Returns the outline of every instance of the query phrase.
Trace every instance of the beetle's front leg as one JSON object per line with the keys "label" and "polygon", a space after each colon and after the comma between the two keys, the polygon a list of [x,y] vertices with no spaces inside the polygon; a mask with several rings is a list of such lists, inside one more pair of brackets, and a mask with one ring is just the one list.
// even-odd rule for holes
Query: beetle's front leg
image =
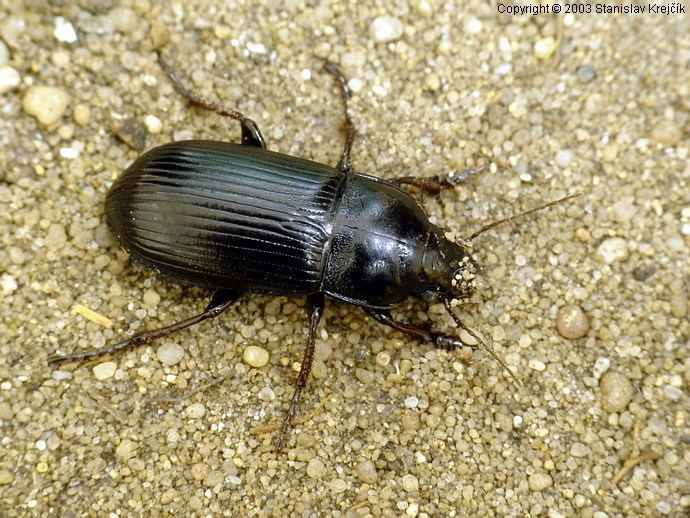
{"label": "beetle's front leg", "polygon": [[172,83],[176,91],[184,97],[191,104],[217,113],[223,116],[226,116],[238,121],[241,126],[241,135],[242,145],[257,147],[266,148],[265,140],[260,131],[256,122],[238,111],[233,109],[223,107],[217,103],[211,101],[193,92],[182,82],[173,69],[162,57],[158,52],[157,54],[158,62],[161,67]]}
{"label": "beetle's front leg", "polygon": [[451,188],[464,182],[472,176],[481,172],[485,166],[480,166],[475,168],[469,168],[459,172],[453,172],[443,175],[437,175],[429,177],[405,176],[389,180],[399,186],[408,185],[416,187],[425,192],[432,194],[438,194],[442,189]]}
{"label": "beetle's front leg", "polygon": [[295,389],[290,404],[283,421],[278,438],[278,450],[283,449],[288,432],[292,424],[292,420],[296,415],[300,400],[302,391],[306,385],[311,371],[315,348],[316,330],[324,308],[324,298],[323,294],[319,293],[308,297],[307,301],[310,310],[309,334],[299,374],[295,383]]}
{"label": "beetle's front leg", "polygon": [[342,73],[336,65],[327,61],[324,66],[325,70],[337,79],[343,101],[345,121],[345,130],[346,134],[345,141],[345,145],[337,166],[338,170],[347,175],[350,170],[350,158],[351,150],[356,134],[356,130],[349,114],[348,106],[348,102],[350,98],[350,90],[347,81]]}
{"label": "beetle's front leg", "polygon": [[443,349],[448,351],[464,347],[469,347],[474,349],[478,346],[465,344],[460,338],[456,336],[432,331],[429,327],[418,326],[408,323],[395,321],[388,310],[370,309],[365,309],[365,312],[380,323],[409,335],[413,336],[423,342],[431,344],[433,347]]}

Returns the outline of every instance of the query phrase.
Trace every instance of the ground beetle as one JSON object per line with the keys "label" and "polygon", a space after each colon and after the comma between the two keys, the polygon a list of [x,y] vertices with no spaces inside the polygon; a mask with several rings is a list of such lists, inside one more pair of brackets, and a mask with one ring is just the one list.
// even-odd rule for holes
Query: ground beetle
{"label": "ground beetle", "polygon": [[[400,186],[411,185],[431,193],[456,185],[478,169],[430,178],[410,177],[386,180],[350,171],[350,150],[356,134],[347,109],[349,92],[346,80],[336,67],[328,62],[324,68],[338,80],[344,102],[346,143],[338,164],[333,167],[267,150],[265,141],[256,123],[236,110],[226,109],[187,90],[167,63],[159,55],[159,63],[176,88],[190,103],[236,120],[241,124],[241,144],[194,140],[169,143],[145,152],[115,181],[106,196],[105,209],[107,224],[121,246],[138,262],[175,279],[215,290],[207,308],[200,314],[161,329],[143,332],[115,345],[88,352],[52,357],[51,362],[91,358],[155,340],[221,314],[245,292],[306,297],[310,313],[309,335],[294,393],[280,430],[278,446],[282,448],[311,370],[317,328],[327,297],[357,306],[377,321],[439,348],[450,350],[464,346],[457,336],[432,331],[431,327],[396,321],[389,311],[409,296],[443,303],[457,325],[485,346],[517,382],[513,373],[454,313],[452,307],[467,301],[474,291],[478,266],[471,254],[471,241],[482,232],[517,216],[491,223],[460,243],[447,238],[445,232],[431,223],[416,200]],[[525,212],[529,214],[565,200],[570,196]]]}

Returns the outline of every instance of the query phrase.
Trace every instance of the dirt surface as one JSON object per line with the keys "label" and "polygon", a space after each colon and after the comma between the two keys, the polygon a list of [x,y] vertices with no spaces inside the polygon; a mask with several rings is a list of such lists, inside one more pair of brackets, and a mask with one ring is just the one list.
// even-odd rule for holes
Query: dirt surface
{"label": "dirt surface", "polygon": [[[690,225],[690,27],[688,14],[500,15],[494,2],[399,1],[368,6],[335,2],[252,2],[54,1],[0,1],[0,422],[0,514],[32,516],[254,515],[427,516],[687,516],[690,499],[688,308]],[[295,429],[284,452],[275,452],[275,434],[252,431],[279,421],[288,403],[306,335],[304,301],[249,295],[219,319],[156,344],[78,365],[47,366],[49,355],[97,348],[138,331],[180,320],[203,309],[209,294],[160,278],[130,262],[107,233],[102,202],[111,182],[146,147],[186,138],[240,139],[236,123],[190,107],[175,93],[155,61],[157,47],[196,91],[247,113],[258,122],[271,149],[335,165],[342,146],[342,111],[333,80],[320,69],[322,57],[340,64],[353,89],[351,112],[359,134],[352,156],[355,170],[388,178],[404,174],[431,175],[486,164],[485,172],[453,191],[419,198],[432,220],[463,237],[492,220],[579,190],[582,198],[484,234],[474,246],[485,271],[482,288],[461,313],[495,348],[525,385],[518,389],[486,352],[439,352],[375,323],[356,308],[330,303],[321,324],[314,374],[301,404],[302,415],[317,413]],[[402,318],[427,319],[424,305],[409,302],[395,313]],[[437,327],[452,331],[453,324],[437,304],[427,314]]]}

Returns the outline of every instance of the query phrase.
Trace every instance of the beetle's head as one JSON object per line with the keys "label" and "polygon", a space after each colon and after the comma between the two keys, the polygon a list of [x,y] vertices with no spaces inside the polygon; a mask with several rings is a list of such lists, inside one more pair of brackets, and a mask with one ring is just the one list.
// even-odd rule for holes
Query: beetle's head
{"label": "beetle's head", "polygon": [[429,301],[454,300],[461,302],[467,302],[477,288],[477,276],[480,272],[480,268],[472,256],[469,242],[451,240],[439,230],[432,233],[426,248],[423,261],[424,272],[428,280],[427,289],[421,294],[424,299]]}

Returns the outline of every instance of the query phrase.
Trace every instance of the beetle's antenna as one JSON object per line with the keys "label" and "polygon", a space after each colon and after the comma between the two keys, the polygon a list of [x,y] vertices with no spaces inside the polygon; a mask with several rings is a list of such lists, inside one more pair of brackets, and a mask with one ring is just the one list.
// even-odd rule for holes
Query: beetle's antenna
{"label": "beetle's antenna", "polygon": [[462,329],[472,336],[484,349],[488,351],[493,358],[507,371],[517,385],[522,388],[523,384],[508,366],[503,359],[500,358],[491,347],[482,341],[476,333],[462,322],[453,311],[450,301],[451,300],[445,299],[444,304],[447,311],[458,327]]}
{"label": "beetle's antenna", "polygon": [[484,232],[502,224],[524,216],[526,216],[564,202],[582,195],[579,193],[575,193],[537,207],[528,210],[490,223],[481,228],[469,237],[466,241],[470,241],[477,237]]}

